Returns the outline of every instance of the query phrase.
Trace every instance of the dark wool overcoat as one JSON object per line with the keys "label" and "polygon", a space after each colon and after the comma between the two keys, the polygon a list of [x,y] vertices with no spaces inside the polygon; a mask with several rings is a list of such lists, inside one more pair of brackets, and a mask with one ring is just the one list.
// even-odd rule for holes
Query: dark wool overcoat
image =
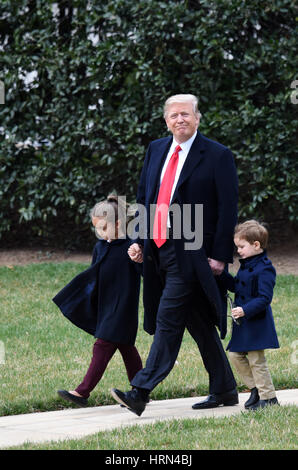
{"label": "dark wool overcoat", "polygon": [[[184,209],[186,204],[191,207],[191,212],[187,219],[192,232],[196,229],[195,205],[199,204],[203,205],[203,245],[200,249],[192,250],[186,249],[185,243],[191,242],[185,234],[185,227],[181,226],[181,239],[174,239],[174,243],[178,266],[184,279],[191,282],[198,282],[198,292],[204,292],[206,300],[203,309],[201,298],[197,297],[199,305],[194,306],[200,315],[206,315],[211,322],[219,327],[223,339],[226,333],[226,313],[225,292],[217,283],[208,263],[208,257],[229,263],[233,261],[233,233],[237,220],[238,185],[236,169],[233,156],[230,150],[226,147],[205,137],[198,132],[189,152],[181,172],[171,203],[179,206],[181,213],[181,224],[184,219]],[[156,203],[159,188],[160,174],[172,141],[174,137],[165,137],[152,142],[148,148],[138,188],[137,202],[146,208],[147,218],[146,222],[147,232],[144,239],[135,240],[144,245],[143,269],[144,281],[144,328],[148,333],[154,334],[156,326],[156,316],[163,288],[162,282],[157,273],[155,262],[156,256],[154,243],[150,241],[150,205]]]}
{"label": "dark wool overcoat", "polygon": [[219,276],[229,290],[235,293],[235,304],[242,307],[245,314],[241,319],[240,326],[233,322],[232,332],[232,336],[227,348],[233,352],[245,352],[255,350],[261,350],[269,348],[279,348],[279,344],[276,332],[272,311],[270,304],[272,300],[276,276],[276,272],[265,251],[261,254],[240,260],[240,268],[235,278],[226,272]]}
{"label": "dark wool overcoat", "polygon": [[138,310],[140,283],[140,266],[130,260],[127,250],[132,241],[128,239],[120,239],[110,242],[103,240],[98,241],[94,248],[92,263],[88,269],[79,274],[52,299],[65,316],[78,327],[98,338],[111,342],[134,345],[136,337],[138,324]]}

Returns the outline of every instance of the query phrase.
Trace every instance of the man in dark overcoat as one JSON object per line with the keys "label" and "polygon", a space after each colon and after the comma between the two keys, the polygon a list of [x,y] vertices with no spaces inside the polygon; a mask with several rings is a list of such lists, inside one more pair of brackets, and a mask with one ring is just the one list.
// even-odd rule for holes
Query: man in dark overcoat
{"label": "man in dark overcoat", "polygon": [[[201,135],[197,130],[200,120],[196,97],[192,95],[176,95],[166,100],[164,112],[165,121],[173,136],[154,140],[148,147],[138,189],[137,202],[146,208],[148,230],[137,242],[133,243],[129,252],[132,259],[137,262],[143,261],[145,328],[154,337],[145,368],[138,372],[131,383],[133,389],[127,393],[113,388],[112,394],[116,400],[138,415],[144,411],[151,390],[166,377],[174,365],[179,351],[184,331],[186,326],[197,343],[206,369],[209,375],[210,394],[206,400],[192,406],[196,409],[239,403],[235,380],[215,326],[220,327],[222,339],[226,333],[226,306],[215,278],[233,258],[233,232],[237,219],[237,201],[238,197],[237,176],[233,155],[228,148]],[[161,243],[151,238],[152,230],[151,206],[157,202],[158,207],[162,192],[171,192],[171,206],[176,205],[181,213],[179,238],[175,236],[175,211],[169,213],[167,220],[168,238]],[[196,238],[203,222],[203,246],[198,246]],[[203,206],[203,220],[197,218],[196,209]],[[172,177],[170,189],[163,188]],[[172,161],[179,155],[174,171]],[[189,224],[187,231],[185,221]]]}

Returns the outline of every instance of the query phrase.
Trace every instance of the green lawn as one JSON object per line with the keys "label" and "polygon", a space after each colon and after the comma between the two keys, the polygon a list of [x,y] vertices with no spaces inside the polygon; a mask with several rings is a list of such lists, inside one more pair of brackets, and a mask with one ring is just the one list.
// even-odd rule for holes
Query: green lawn
{"label": "green lawn", "polygon": [[174,420],[152,424],[142,425],[141,432],[139,425],[97,433],[81,439],[39,444],[25,444],[14,449],[24,450],[118,450],[150,450],[155,449],[162,450],[234,450],[238,449],[245,450],[293,450],[298,448],[297,430],[298,420],[298,410],[296,406],[273,407],[257,412],[246,412],[230,417]]}
{"label": "green lawn", "polygon": [[[17,266],[12,269],[5,267],[0,267],[0,295],[1,303],[0,326],[0,338],[5,348],[5,363],[0,365],[0,415],[6,415],[60,409],[74,406],[61,401],[56,392],[60,388],[73,389],[80,383],[89,365],[94,338],[76,327],[66,320],[51,300],[54,295],[70,280],[78,273],[87,267],[87,265],[72,263],[45,263],[23,266]],[[272,305],[281,349],[268,351],[267,360],[277,389],[297,387],[297,365],[295,359],[295,341],[298,337],[297,330],[298,276],[278,276],[274,299]],[[152,393],[152,399],[160,399],[208,394],[208,378],[195,344],[190,336],[186,333],[175,367],[169,375]],[[109,393],[111,387],[127,389],[129,385],[125,369],[118,351],[110,363],[104,376],[89,399],[90,407],[115,403]],[[137,346],[143,359],[147,357],[152,338],[143,331],[141,318],[137,341]],[[245,389],[236,375],[240,391]],[[227,345],[229,339],[228,335],[223,344]],[[139,314],[142,318],[142,308]]]}

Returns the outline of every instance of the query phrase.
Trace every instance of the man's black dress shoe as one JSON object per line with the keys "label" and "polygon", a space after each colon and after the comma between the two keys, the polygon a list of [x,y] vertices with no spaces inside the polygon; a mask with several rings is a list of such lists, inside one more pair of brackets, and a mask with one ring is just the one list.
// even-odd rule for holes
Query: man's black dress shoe
{"label": "man's black dress shoe", "polygon": [[58,390],[58,392],[57,392],[60,397],[77,405],[83,406],[87,406],[88,402],[88,399],[81,397],[76,396],[72,394],[65,390]]}
{"label": "man's black dress shoe", "polygon": [[140,394],[137,389],[133,388],[132,390],[127,392],[123,392],[117,389],[113,389],[112,388],[111,393],[114,399],[119,403],[125,406],[126,408],[139,416],[142,414],[146,406],[146,401],[143,400]]}
{"label": "man's black dress shoe", "polygon": [[249,399],[245,402],[244,406],[246,410],[247,409],[254,405],[258,402],[260,398],[258,392],[258,390],[255,386],[252,390],[251,388],[251,393]]}
{"label": "man's black dress shoe", "polygon": [[[152,401],[149,397],[149,395],[145,401],[146,403],[147,404]],[[122,404],[120,404],[120,407],[125,408],[127,408],[127,406]]]}
{"label": "man's black dress shoe", "polygon": [[264,400],[260,400],[256,403],[248,408],[253,411],[254,411],[258,409],[262,409],[268,406],[277,405],[279,405],[279,403],[276,397],[273,397],[275,398]]}
{"label": "man's black dress shoe", "polygon": [[192,406],[193,409],[203,409],[214,408],[220,406],[220,405],[229,406],[235,405],[239,403],[237,390],[232,390],[232,391],[220,394],[213,394],[209,395],[206,399],[201,402],[197,403]]}

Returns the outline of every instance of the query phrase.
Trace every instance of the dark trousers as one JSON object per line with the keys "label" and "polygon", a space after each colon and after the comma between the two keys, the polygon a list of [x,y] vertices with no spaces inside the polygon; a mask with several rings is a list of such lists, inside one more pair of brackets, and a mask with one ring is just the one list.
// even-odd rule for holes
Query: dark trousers
{"label": "dark trousers", "polygon": [[87,372],[81,384],[76,388],[76,392],[85,398],[89,397],[90,393],[95,387],[100,380],[109,362],[117,349],[120,351],[126,368],[129,381],[131,381],[135,375],[142,367],[142,362],[138,352],[135,346],[109,342],[102,339],[97,339],[93,347],[93,354],[91,362]]}
{"label": "dark trousers", "polygon": [[209,375],[210,393],[222,393],[233,389],[237,385],[215,326],[199,311],[194,312],[194,300],[197,306],[201,304],[197,296],[202,296],[201,301],[202,307],[206,305],[206,299],[197,282],[193,283],[187,282],[181,277],[176,260],[173,242],[170,238],[159,250],[159,268],[164,281],[164,287],[157,314],[156,330],[145,368],[139,371],[131,382],[131,386],[150,391],[167,376],[173,367],[179,352],[185,328],[187,327],[190,333],[197,343],[206,369]]}

